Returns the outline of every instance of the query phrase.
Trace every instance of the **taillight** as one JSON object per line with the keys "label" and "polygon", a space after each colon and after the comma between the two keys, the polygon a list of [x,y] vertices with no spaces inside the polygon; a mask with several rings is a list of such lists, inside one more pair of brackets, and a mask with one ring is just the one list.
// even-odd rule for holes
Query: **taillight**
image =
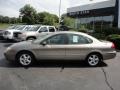
{"label": "taillight", "polygon": [[114,43],[113,42],[111,48],[115,48],[114,49],[116,48]]}

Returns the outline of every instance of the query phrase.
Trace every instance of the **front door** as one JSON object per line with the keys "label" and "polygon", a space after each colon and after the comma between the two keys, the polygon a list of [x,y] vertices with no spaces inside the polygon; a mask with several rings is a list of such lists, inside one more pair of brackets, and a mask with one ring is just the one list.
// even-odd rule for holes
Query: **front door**
{"label": "front door", "polygon": [[40,45],[39,49],[38,50],[38,55],[40,56],[37,56],[41,59],[48,59],[46,60],[51,59],[53,60],[53,59],[57,60],[60,59],[58,60],[66,58],[65,57],[65,48],[66,44],[65,39],[66,41],[66,36],[63,34],[58,34],[53,36],[52,36],[47,39],[42,41],[41,43],[45,42],[47,44],[45,45]]}

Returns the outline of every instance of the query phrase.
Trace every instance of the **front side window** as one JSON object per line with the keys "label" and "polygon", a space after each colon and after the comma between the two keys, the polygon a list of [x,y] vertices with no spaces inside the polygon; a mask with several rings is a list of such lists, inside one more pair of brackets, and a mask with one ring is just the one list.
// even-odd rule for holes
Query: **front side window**
{"label": "front side window", "polygon": [[48,32],[47,27],[41,27],[40,31],[38,32]]}
{"label": "front side window", "polygon": [[31,29],[33,27],[28,26],[26,27],[25,27],[24,31],[27,31]]}
{"label": "front side window", "polygon": [[87,44],[91,42],[87,39],[88,38],[81,35],[71,34],[70,34],[68,36],[68,43],[71,44]]}
{"label": "front side window", "polygon": [[48,39],[47,40],[47,44],[53,45],[57,45],[66,44],[66,35],[62,34],[57,35],[53,36]]}

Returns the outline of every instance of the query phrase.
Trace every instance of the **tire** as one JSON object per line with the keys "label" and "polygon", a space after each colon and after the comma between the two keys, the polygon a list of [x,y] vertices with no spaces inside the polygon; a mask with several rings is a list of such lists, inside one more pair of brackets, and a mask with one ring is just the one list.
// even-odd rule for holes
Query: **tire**
{"label": "tire", "polygon": [[88,55],[87,59],[86,60],[87,64],[92,67],[93,67],[97,66],[101,63],[102,59],[101,55],[93,53],[93,54]]}
{"label": "tire", "polygon": [[35,62],[35,59],[33,54],[29,52],[25,51],[23,52],[18,53],[18,55],[16,57],[17,63],[20,64],[20,65],[25,67],[30,66]]}
{"label": "tire", "polygon": [[33,37],[29,37],[29,38],[26,39],[28,40],[33,40],[37,39]]}

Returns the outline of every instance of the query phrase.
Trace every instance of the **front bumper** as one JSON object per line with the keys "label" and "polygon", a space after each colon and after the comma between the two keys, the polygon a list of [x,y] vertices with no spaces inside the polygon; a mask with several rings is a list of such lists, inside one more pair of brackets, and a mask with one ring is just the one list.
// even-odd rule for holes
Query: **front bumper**
{"label": "front bumper", "polygon": [[16,55],[14,51],[6,51],[5,50],[4,55],[7,61],[15,61],[15,55]]}
{"label": "front bumper", "polygon": [[4,39],[13,39],[13,36],[11,35],[3,35]]}

